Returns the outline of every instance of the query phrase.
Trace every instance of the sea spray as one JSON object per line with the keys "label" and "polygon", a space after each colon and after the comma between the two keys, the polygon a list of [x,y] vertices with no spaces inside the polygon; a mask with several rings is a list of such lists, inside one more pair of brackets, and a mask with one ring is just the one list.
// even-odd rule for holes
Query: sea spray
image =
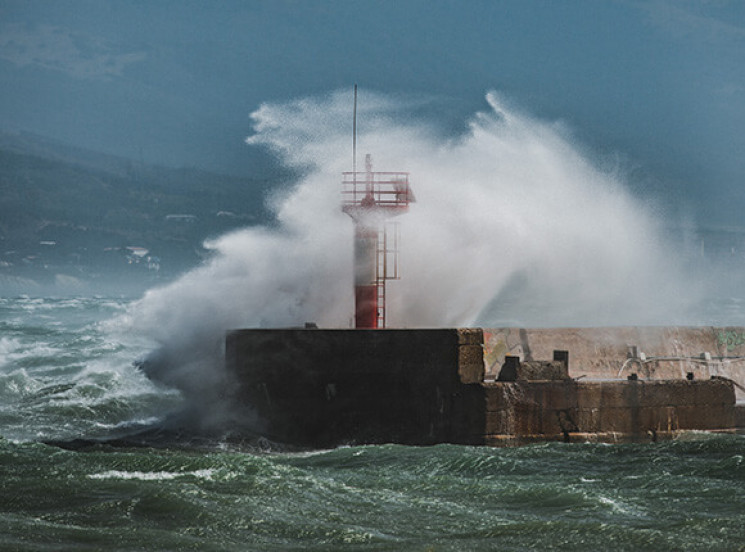
{"label": "sea spray", "polygon": [[139,338],[126,330],[118,321],[127,301],[118,299],[96,298],[55,298],[5,297],[0,300],[0,327],[4,336],[0,340],[0,436],[13,441],[43,440],[52,441],[82,438],[96,439],[131,431],[133,427],[158,423],[167,413],[180,407],[182,401],[177,391],[155,383],[132,368],[131,361],[136,352],[153,346],[153,342]]}
{"label": "sea spray", "polygon": [[[372,154],[377,170],[409,171],[417,202],[402,221],[401,281],[389,284],[388,325],[400,327],[494,325],[504,321],[528,325],[601,325],[675,323],[685,316],[686,308],[697,300],[695,288],[679,276],[682,272],[663,240],[657,212],[627,191],[621,174],[600,169],[574,140],[565,125],[537,120],[505,104],[495,92],[486,96],[488,109],[475,115],[462,136],[441,136],[429,124],[404,116],[400,103],[377,94],[361,94],[358,131],[359,151]],[[149,291],[131,310],[132,326],[160,343],[150,360],[149,373],[204,403],[215,417],[226,390],[234,387],[223,367],[222,348],[225,330],[242,327],[288,327],[315,321],[320,327],[350,327],[353,310],[352,283],[352,222],[340,210],[340,174],[351,167],[351,104],[347,93],[339,93],[280,104],[263,104],[252,116],[255,133],[246,140],[250,145],[268,147],[282,163],[299,174],[296,182],[270,198],[277,225],[240,230],[207,243],[215,254],[209,262],[170,285]]]}

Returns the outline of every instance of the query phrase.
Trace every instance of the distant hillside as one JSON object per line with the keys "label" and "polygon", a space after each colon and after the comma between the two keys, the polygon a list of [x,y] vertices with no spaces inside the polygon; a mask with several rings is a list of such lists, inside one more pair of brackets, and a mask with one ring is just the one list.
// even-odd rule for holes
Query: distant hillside
{"label": "distant hillside", "polygon": [[141,165],[133,161],[65,147],[26,135],[2,134],[0,138],[0,289],[11,287],[23,291],[23,287],[68,282],[94,284],[99,288],[169,279],[199,263],[204,257],[203,241],[232,229],[267,222],[269,216],[264,206],[265,193],[278,179],[250,179],[214,174],[194,169],[170,169]]}

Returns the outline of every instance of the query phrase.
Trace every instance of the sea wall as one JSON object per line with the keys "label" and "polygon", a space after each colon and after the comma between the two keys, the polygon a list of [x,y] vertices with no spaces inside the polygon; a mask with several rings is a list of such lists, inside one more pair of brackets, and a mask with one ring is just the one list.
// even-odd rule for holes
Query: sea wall
{"label": "sea wall", "polygon": [[329,446],[350,443],[370,443],[393,442],[415,444],[469,441],[472,412],[464,410],[463,395],[482,383],[484,375],[482,344],[483,336],[480,329],[393,330],[247,329],[229,332],[226,339],[226,364],[239,383],[241,399],[254,407],[264,422],[264,433],[275,440],[310,446]]}
{"label": "sea wall", "polygon": [[525,361],[550,358],[554,350],[559,349],[569,351],[569,375],[575,378],[597,379],[626,378],[628,374],[635,373],[643,380],[674,380],[684,378],[691,373],[696,380],[708,379],[712,376],[722,376],[734,381],[738,399],[745,400],[745,327],[596,327],[592,328],[499,328],[483,329],[486,380],[495,379],[507,355],[514,355]]}
{"label": "sea wall", "polygon": [[541,440],[586,441],[652,441],[673,437],[682,431],[698,430],[707,431],[731,431],[735,426],[734,390],[731,382],[719,379],[702,381],[677,380],[673,381],[570,381],[541,381],[505,383],[497,382],[483,385],[485,417],[484,443],[493,445]]}
{"label": "sea wall", "polygon": [[[237,383],[237,396],[256,410],[264,425],[262,430],[270,439],[314,448],[345,444],[391,442],[420,445],[450,443],[495,445],[547,439],[620,441],[665,439],[685,430],[734,431],[736,417],[734,383],[724,378],[682,377],[677,371],[672,379],[607,379],[626,363],[624,346],[615,341],[614,348],[607,348],[608,338],[596,347],[601,360],[590,357],[592,331],[582,330],[570,334],[571,339],[556,341],[564,351],[544,351],[549,334],[539,330],[516,330],[522,355],[529,358],[521,368],[519,356],[502,356],[503,381],[496,381],[495,364],[485,365],[484,360],[493,351],[483,342],[486,335],[496,344],[501,335],[508,345],[514,333],[476,329],[390,330],[248,329],[229,332],[226,338],[226,362]],[[577,369],[596,368],[582,372],[577,380]],[[537,363],[537,356],[553,360]],[[605,379],[587,379],[587,373]],[[609,337],[610,330],[595,335]],[[602,360],[615,363],[604,367]],[[553,337],[562,338],[561,330]]]}

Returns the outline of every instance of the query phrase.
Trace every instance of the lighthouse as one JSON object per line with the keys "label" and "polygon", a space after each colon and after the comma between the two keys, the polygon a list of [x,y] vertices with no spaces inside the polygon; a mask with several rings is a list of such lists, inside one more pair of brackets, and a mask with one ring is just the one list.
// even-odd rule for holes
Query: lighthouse
{"label": "lighthouse", "polygon": [[399,226],[390,219],[408,211],[410,203],[415,200],[409,185],[409,174],[405,172],[373,172],[371,154],[365,157],[365,172],[343,172],[342,187],[342,210],[354,220],[354,266],[355,328],[384,328],[386,321],[386,280],[398,279]]}

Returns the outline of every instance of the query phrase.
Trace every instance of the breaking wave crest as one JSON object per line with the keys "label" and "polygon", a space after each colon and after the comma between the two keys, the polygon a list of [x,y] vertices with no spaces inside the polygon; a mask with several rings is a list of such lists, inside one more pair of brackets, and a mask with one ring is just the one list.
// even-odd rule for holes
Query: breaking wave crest
{"label": "breaking wave crest", "polygon": [[[655,207],[630,193],[620,170],[603,168],[578,145],[564,124],[538,120],[506,104],[496,92],[487,94],[485,111],[474,114],[461,136],[443,136],[431,124],[404,115],[409,105],[375,94],[362,94],[359,104],[358,150],[372,155],[377,170],[409,171],[417,203],[401,219],[401,279],[388,285],[388,322],[396,327],[432,327],[474,325],[634,325],[684,322],[688,307],[698,300],[697,290],[686,278],[664,237]],[[268,199],[277,219],[274,226],[246,228],[207,243],[214,253],[212,260],[167,287],[150,290],[129,313],[132,325],[160,343],[160,379],[196,393],[225,381],[221,357],[224,330],[240,327],[287,327],[312,321],[323,327],[349,327],[352,322],[352,221],[340,210],[340,175],[351,168],[351,98],[347,92],[277,104],[265,104],[252,114],[254,133],[246,142],[269,149],[299,176]]]}

